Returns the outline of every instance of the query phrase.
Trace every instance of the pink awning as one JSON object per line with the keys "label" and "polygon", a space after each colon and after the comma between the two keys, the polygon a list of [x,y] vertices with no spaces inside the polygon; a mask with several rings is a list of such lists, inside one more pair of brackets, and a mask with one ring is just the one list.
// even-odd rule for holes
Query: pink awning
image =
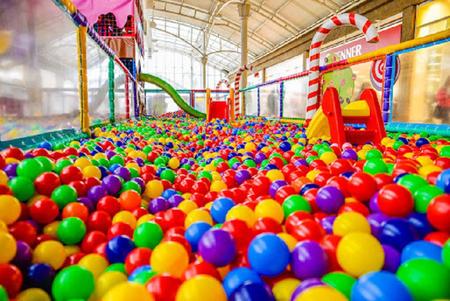
{"label": "pink awning", "polygon": [[134,16],[134,0],[72,0],[72,1],[81,13],[87,18],[88,22],[92,25],[97,22],[98,18],[101,14],[113,13],[115,15],[117,22],[117,26],[121,28],[126,24],[128,15]]}

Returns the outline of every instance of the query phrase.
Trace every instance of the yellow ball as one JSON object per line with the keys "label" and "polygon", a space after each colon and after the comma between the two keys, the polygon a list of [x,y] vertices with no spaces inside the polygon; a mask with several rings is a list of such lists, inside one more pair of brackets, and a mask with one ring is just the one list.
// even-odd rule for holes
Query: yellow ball
{"label": "yellow ball", "polygon": [[131,282],[122,282],[117,285],[111,288],[104,296],[103,301],[122,301],[129,300],[150,301],[154,301],[153,297],[146,289],[143,285],[137,283]]}
{"label": "yellow ball", "polygon": [[358,151],[357,154],[359,159],[365,160],[366,158],[367,150],[361,149],[363,150]]}
{"label": "yellow ball", "polygon": [[210,224],[208,225],[213,225],[213,221],[211,216],[209,212],[207,210],[203,209],[194,209],[187,214],[185,221],[185,228],[187,228],[193,223],[201,221]]}
{"label": "yellow ball", "polygon": [[8,233],[8,228],[5,222],[1,220],[0,221],[0,232],[4,232]]}
{"label": "yellow ball", "polygon": [[10,234],[6,232],[0,232],[0,247],[1,245],[0,254],[0,264],[7,263],[13,259],[16,254],[17,250],[17,247],[15,238]]}
{"label": "yellow ball", "polygon": [[310,171],[306,174],[306,176],[310,181],[314,181],[316,177],[321,171],[319,170],[314,169]]}
{"label": "yellow ball", "polygon": [[189,257],[187,252],[185,248],[180,244],[176,242],[168,241],[159,244],[153,251],[151,255],[150,265],[155,272],[160,273],[167,273],[173,276],[177,277],[181,277],[181,276],[187,267],[189,263]]}
{"label": "yellow ball", "polygon": [[157,180],[152,180],[148,182],[145,187],[144,196],[150,199],[152,199],[160,196],[164,190],[164,187],[161,181]]}
{"label": "yellow ball", "polygon": [[266,177],[270,179],[272,182],[278,180],[285,180],[285,178],[283,174],[280,170],[274,169],[267,171]]}
{"label": "yellow ball", "polygon": [[284,213],[282,207],[279,203],[274,200],[270,199],[269,199],[259,202],[255,208],[255,214],[257,218],[260,218],[265,217],[274,219],[276,221],[281,224],[284,218]]}
{"label": "yellow ball", "polygon": [[90,271],[93,274],[94,278],[98,278],[105,270],[107,268],[109,264],[107,260],[102,256],[101,255],[92,253],[85,256],[80,260],[78,264],[83,267]]}
{"label": "yellow ball", "polygon": [[371,234],[371,230],[370,225],[366,218],[362,214],[355,212],[344,212],[346,213],[339,214],[336,218],[333,224],[333,232],[335,235],[342,236],[355,232],[359,232]]}
{"label": "yellow ball", "polygon": [[50,240],[46,241],[40,243],[35,249],[33,253],[33,263],[44,263],[48,264],[57,270],[62,266],[66,258],[66,252],[63,245],[59,241]]}
{"label": "yellow ball", "polygon": [[61,221],[55,221],[51,223],[46,225],[43,229],[43,233],[48,235],[54,238],[58,237],[57,236],[57,230],[59,226],[60,222]]}
{"label": "yellow ball", "polygon": [[320,160],[324,161],[326,164],[330,164],[336,160],[337,158],[336,154],[334,152],[328,151],[330,152],[325,152],[320,156]]}
{"label": "yellow ball", "polygon": [[107,292],[115,286],[123,282],[127,282],[127,278],[126,275],[120,272],[116,271],[109,271],[111,272],[106,272],[100,275],[97,280],[96,282],[95,291],[95,297],[100,300]]}
{"label": "yellow ball", "polygon": [[82,170],[86,167],[91,165],[91,163],[89,159],[85,157],[80,157],[82,158],[78,158],[74,163],[74,166],[78,167]]}
{"label": "yellow ball", "polygon": [[422,166],[419,170],[419,174],[424,177],[426,177],[431,173],[436,172],[440,172],[443,170],[440,167],[433,164],[434,165],[430,165]]}
{"label": "yellow ball", "polygon": [[16,298],[17,301],[51,301],[51,299],[49,295],[43,290],[39,288],[30,288],[21,292]]}
{"label": "yellow ball", "polygon": [[348,299],[341,293],[337,290],[329,286],[321,285],[319,286],[315,286],[307,289],[300,294],[295,300],[296,301],[348,301]]}
{"label": "yellow ball", "polygon": [[213,181],[210,187],[210,191],[215,192],[219,192],[223,190],[227,189],[227,187],[226,183],[220,180],[215,180],[217,181]]}
{"label": "yellow ball", "polygon": [[346,272],[351,275],[358,277],[369,272],[378,271],[383,267],[384,261],[384,251],[379,241],[370,234],[354,232],[346,235],[340,241],[337,248],[337,259],[339,264],[343,269]]}
{"label": "yellow ball", "polygon": [[180,162],[178,158],[172,157],[174,158],[171,158],[168,162],[168,164],[169,168],[173,169],[177,169],[180,165]]}
{"label": "yellow ball", "polygon": [[20,203],[15,197],[8,195],[0,195],[0,221],[2,221],[9,225],[10,224],[14,223],[19,217],[21,213],[21,207]]}
{"label": "yellow ball", "polygon": [[96,166],[90,165],[92,166],[87,166],[83,168],[82,172],[85,178],[86,177],[93,177],[99,179],[101,179],[102,174],[99,168]]}
{"label": "yellow ball", "polygon": [[135,229],[137,221],[136,222],[136,218],[131,212],[123,210],[115,214],[112,221],[113,224],[121,222],[124,223],[128,224],[132,229]]}
{"label": "yellow ball", "polygon": [[279,233],[276,235],[283,240],[286,244],[291,252],[292,252],[296,245],[298,241],[291,235],[287,233],[283,232]]}
{"label": "yellow ball", "polygon": [[64,246],[65,251],[66,255],[66,257],[70,256],[79,252],[80,252],[80,248],[78,246],[74,245],[70,246]]}
{"label": "yellow ball", "polygon": [[176,301],[198,301],[202,300],[221,301],[226,301],[227,299],[225,292],[221,284],[218,280],[211,276],[207,275],[198,275],[184,282],[180,287],[177,293],[176,297]]}
{"label": "yellow ball", "polygon": [[9,180],[7,174],[2,170],[0,170],[0,185],[7,185],[7,184]]}
{"label": "yellow ball", "polygon": [[11,164],[20,163],[20,161],[18,159],[10,157],[9,157],[5,159],[5,163],[7,164]]}
{"label": "yellow ball", "polygon": [[185,200],[179,203],[178,208],[184,212],[186,214],[187,214],[194,210],[198,208],[197,204],[194,201],[190,200]]}
{"label": "yellow ball", "polygon": [[279,281],[272,287],[272,291],[276,301],[290,301],[291,297],[293,293],[300,283],[300,280],[293,278],[286,278],[280,281]]}
{"label": "yellow ball", "polygon": [[423,166],[430,165],[434,165],[434,163],[432,159],[428,156],[419,156],[415,159]]}
{"label": "yellow ball", "polygon": [[107,159],[107,157],[105,153],[98,153],[96,154],[92,157],[96,160],[103,159]]}
{"label": "yellow ball", "polygon": [[146,214],[142,216],[137,220],[136,226],[138,226],[146,222],[151,221],[154,219],[154,215],[150,214]]}
{"label": "yellow ball", "polygon": [[247,142],[245,145],[245,151],[248,152],[252,152],[256,150],[257,148],[256,144],[252,142]]}
{"label": "yellow ball", "polygon": [[248,207],[244,205],[240,204],[238,204],[230,209],[227,213],[226,217],[226,221],[228,221],[234,219],[238,219],[246,222],[249,227],[252,228],[255,223],[257,219],[255,213]]}

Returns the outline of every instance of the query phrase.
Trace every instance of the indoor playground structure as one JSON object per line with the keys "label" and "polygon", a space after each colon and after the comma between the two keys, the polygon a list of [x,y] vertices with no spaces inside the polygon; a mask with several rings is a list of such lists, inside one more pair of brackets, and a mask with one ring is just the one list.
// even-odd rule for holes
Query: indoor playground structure
{"label": "indoor playground structure", "polygon": [[[266,77],[255,62],[245,62],[232,73],[207,86],[208,78],[204,75],[202,88],[183,87],[147,66],[149,48],[144,43],[158,43],[158,38],[145,38],[151,28],[173,36],[180,33],[159,28],[152,13],[150,26],[145,23],[149,17],[138,0],[47,0],[25,1],[3,0],[0,9],[0,301],[226,301],[405,301],[450,300],[450,72],[450,29],[378,48],[384,37],[381,26],[346,7],[337,14],[332,1],[317,2],[333,12],[312,28],[307,70],[247,85],[248,75]],[[375,49],[343,59],[324,44],[328,35],[344,26],[354,27]],[[227,21],[226,9],[237,1],[225,1],[211,10],[223,22]],[[158,14],[176,5],[176,1],[151,1]],[[255,14],[271,6],[271,0],[261,2]],[[243,1],[239,17],[243,18],[245,5],[253,1]],[[204,32],[212,31],[214,20]]]}

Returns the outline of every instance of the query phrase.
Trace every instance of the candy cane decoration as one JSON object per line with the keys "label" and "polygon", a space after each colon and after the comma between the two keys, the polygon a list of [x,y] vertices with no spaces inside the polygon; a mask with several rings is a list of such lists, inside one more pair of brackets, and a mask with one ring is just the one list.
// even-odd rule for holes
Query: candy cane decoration
{"label": "candy cane decoration", "polygon": [[227,89],[229,89],[231,85],[230,84],[228,80],[226,79],[223,79],[219,80],[219,81],[216,86],[216,89],[220,89],[220,88],[222,84],[226,86]]}
{"label": "candy cane decoration", "polygon": [[306,119],[307,121],[311,120],[319,106],[319,101],[318,103],[319,95],[320,73],[319,66],[321,45],[331,30],[337,27],[348,25],[355,26],[364,33],[367,42],[373,43],[378,42],[378,33],[376,28],[366,17],[353,13],[345,13],[333,17],[324,22],[322,26],[318,30],[314,36],[310,48],[309,64],[310,68],[309,83],[309,90],[306,111]]}
{"label": "candy cane decoration", "polygon": [[241,67],[236,74],[235,79],[234,85],[235,95],[234,99],[235,105],[235,115],[237,118],[240,114],[240,92],[239,94],[240,82],[242,73],[247,70],[250,71],[253,69],[253,66],[247,65],[245,65]]}

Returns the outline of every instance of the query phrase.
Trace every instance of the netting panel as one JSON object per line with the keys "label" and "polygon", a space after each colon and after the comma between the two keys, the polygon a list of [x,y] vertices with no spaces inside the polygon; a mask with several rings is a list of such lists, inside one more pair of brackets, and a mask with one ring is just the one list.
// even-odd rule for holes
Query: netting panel
{"label": "netting panel", "polygon": [[302,77],[300,78],[293,79],[284,82],[284,86],[283,93],[284,91],[283,108],[283,117],[292,118],[305,118],[307,97],[308,91],[308,77]]}

